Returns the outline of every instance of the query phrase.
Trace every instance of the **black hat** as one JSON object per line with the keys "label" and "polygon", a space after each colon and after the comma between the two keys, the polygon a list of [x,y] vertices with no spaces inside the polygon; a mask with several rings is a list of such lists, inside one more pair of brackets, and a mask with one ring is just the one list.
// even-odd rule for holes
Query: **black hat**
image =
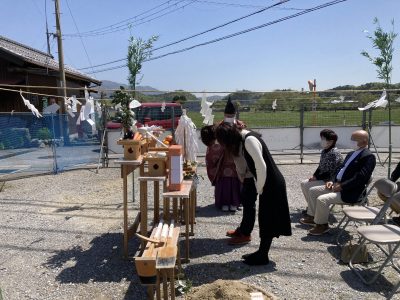
{"label": "black hat", "polygon": [[228,100],[224,110],[224,114],[236,114],[236,111],[234,106],[232,102],[230,97],[228,97]]}

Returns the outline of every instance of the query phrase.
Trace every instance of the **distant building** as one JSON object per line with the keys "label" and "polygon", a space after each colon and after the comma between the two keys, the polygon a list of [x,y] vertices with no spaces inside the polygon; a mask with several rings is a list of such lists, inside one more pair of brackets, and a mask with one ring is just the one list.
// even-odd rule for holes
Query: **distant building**
{"label": "distant building", "polygon": [[[59,64],[52,55],[43,52],[4,37],[0,35],[0,84],[13,85],[45,86],[60,87],[59,74]],[[87,86],[87,87],[102,85],[100,81],[70,67],[65,65],[66,86],[76,88]],[[0,112],[9,112],[13,110],[16,112],[29,112],[23,103],[19,94],[14,92],[0,90]],[[30,101],[41,112],[47,104],[45,98],[41,96],[24,94],[24,97]],[[24,91],[28,91],[42,94],[53,95],[62,95],[62,89],[30,88],[20,88]],[[67,92],[68,96],[75,95],[78,97],[84,97],[83,91],[72,90]],[[0,85],[0,87],[20,90],[16,87],[8,87]],[[59,101],[60,97],[55,100]]]}

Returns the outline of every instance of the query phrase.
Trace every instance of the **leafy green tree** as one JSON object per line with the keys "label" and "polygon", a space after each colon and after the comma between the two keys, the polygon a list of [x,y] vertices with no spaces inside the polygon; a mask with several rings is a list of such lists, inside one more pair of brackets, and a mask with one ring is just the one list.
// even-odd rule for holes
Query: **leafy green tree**
{"label": "leafy green tree", "polygon": [[121,106],[120,110],[117,114],[117,118],[119,118],[123,126],[125,135],[128,131],[129,131],[133,124],[133,120],[134,114],[129,107],[129,104],[132,100],[131,96],[128,94],[123,86],[120,86],[120,90],[114,92],[113,96],[112,97],[112,104],[117,105],[119,104]]}
{"label": "leafy green tree", "polygon": [[[152,54],[152,50],[153,44],[158,38],[158,36],[153,36],[147,40],[143,40],[142,38],[136,38],[131,36],[129,40],[127,59],[128,60],[127,65],[130,73],[128,77],[128,80],[132,89],[136,90],[137,78],[141,71],[143,62],[150,58]],[[135,97],[135,91],[132,96]]]}
{"label": "leafy green tree", "polygon": [[[369,59],[369,61],[377,67],[378,78],[384,80],[387,89],[391,82],[391,76],[393,68],[392,66],[392,62],[394,50],[393,44],[395,39],[397,35],[394,31],[394,20],[391,21],[392,26],[392,30],[389,32],[385,32],[380,25],[379,21],[375,16],[373,23],[377,26],[373,34],[368,36],[372,43],[373,47],[379,51],[379,55],[373,58],[367,51],[362,51],[361,54],[362,55]],[[391,105],[389,95],[387,97],[388,101],[389,119],[389,148],[388,171],[388,176],[390,179],[391,161],[392,152],[391,129]]]}
{"label": "leafy green tree", "polygon": [[397,35],[394,31],[394,20],[391,21],[392,27],[392,31],[386,33],[382,28],[377,18],[374,18],[373,23],[377,25],[377,27],[372,35],[366,36],[371,40],[373,47],[379,51],[380,56],[373,57],[365,50],[360,53],[371,61],[377,68],[378,78],[383,80],[388,86],[391,82],[391,74],[393,69],[392,62],[394,50],[393,44],[395,39]]}

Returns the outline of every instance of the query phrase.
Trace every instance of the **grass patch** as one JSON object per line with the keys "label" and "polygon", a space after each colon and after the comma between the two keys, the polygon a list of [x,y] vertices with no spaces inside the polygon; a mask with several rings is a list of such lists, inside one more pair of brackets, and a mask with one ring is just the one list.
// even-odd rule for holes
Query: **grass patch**
{"label": "grass patch", "polygon": [[[275,113],[271,111],[255,111],[253,112],[240,112],[240,120],[244,121],[249,128],[267,127],[300,127],[300,111],[276,111]],[[328,111],[304,111],[304,126],[323,126],[327,127],[334,126],[362,126],[363,116],[362,111],[354,110],[332,110]],[[377,109],[372,112],[372,125],[378,125],[384,123],[388,123],[389,118],[387,109]],[[188,112],[188,115],[199,129],[200,128],[205,125],[202,124],[203,118],[199,112]],[[400,108],[393,108],[391,118],[393,123],[399,126],[400,120]],[[223,112],[215,112],[214,123],[217,123],[223,120]],[[367,114],[367,122],[368,120],[368,112]]]}

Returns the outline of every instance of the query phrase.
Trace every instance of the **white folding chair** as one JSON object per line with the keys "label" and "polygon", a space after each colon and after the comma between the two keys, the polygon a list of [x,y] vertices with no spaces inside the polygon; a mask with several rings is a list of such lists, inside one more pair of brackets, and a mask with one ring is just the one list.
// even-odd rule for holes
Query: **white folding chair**
{"label": "white folding chair", "polygon": [[[382,208],[365,205],[366,206],[355,206],[347,207],[343,208],[344,215],[342,219],[336,227],[339,231],[336,237],[337,244],[340,244],[340,238],[346,228],[350,222],[366,224],[371,224],[375,219],[380,212],[380,217],[377,219],[381,220],[384,219],[386,224],[386,212],[388,208],[397,202],[396,199],[392,199],[391,204],[385,203]],[[384,178],[377,180],[374,184],[369,190],[366,195],[367,198],[373,188],[376,188],[378,193],[382,195],[387,198],[391,197],[395,192],[396,194],[398,188],[397,185],[388,179]],[[344,223],[343,227],[340,226]]]}
{"label": "white folding chair", "polygon": [[[362,281],[366,284],[371,284],[375,282],[384,268],[390,264],[394,269],[400,273],[400,266],[393,261],[393,257],[400,246],[400,227],[389,224],[375,225],[380,222],[387,209],[390,205],[392,201],[400,201],[400,192],[397,192],[387,200],[384,206],[372,222],[373,225],[359,227],[357,231],[360,236],[360,243],[350,259],[349,266]],[[385,254],[386,258],[378,268],[375,275],[371,279],[366,279],[361,273],[375,269],[376,267],[363,268],[357,267],[354,265],[353,261],[360,249],[367,243],[376,245]],[[400,286],[400,280],[388,295],[388,299],[391,298]],[[385,248],[387,245],[387,251]]]}

